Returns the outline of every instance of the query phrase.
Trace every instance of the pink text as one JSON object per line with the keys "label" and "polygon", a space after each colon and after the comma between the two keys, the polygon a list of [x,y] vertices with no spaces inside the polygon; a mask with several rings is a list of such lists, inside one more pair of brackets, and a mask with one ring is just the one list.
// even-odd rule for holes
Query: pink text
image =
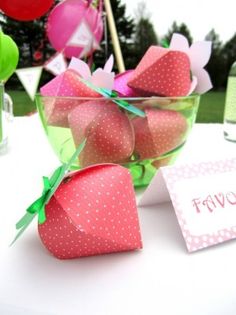
{"label": "pink text", "polygon": [[203,199],[204,198],[196,198],[192,199],[192,204],[198,214],[202,212],[202,210],[208,210],[209,212],[213,212],[214,210],[224,208],[230,206],[235,206],[236,208],[236,193],[234,192],[229,192],[225,193],[219,192],[221,193],[214,194],[210,194]]}

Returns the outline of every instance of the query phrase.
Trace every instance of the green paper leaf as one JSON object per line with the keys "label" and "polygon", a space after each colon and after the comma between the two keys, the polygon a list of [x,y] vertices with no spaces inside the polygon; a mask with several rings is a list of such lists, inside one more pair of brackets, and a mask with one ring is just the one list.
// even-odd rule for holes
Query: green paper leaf
{"label": "green paper leaf", "polygon": [[31,222],[33,216],[33,219],[36,214],[36,213],[33,214],[28,212],[22,217],[22,219],[16,224],[16,228],[19,229],[23,227],[24,225],[28,225],[28,222]]}
{"label": "green paper leaf", "polygon": [[[23,233],[27,228],[29,225],[33,220],[36,215],[36,212],[35,214],[31,214],[27,213],[22,219],[22,223],[25,223],[22,226],[22,227],[19,231],[10,245],[11,247],[15,242]],[[18,224],[20,222],[19,220]],[[24,217],[24,222],[23,220]]]}

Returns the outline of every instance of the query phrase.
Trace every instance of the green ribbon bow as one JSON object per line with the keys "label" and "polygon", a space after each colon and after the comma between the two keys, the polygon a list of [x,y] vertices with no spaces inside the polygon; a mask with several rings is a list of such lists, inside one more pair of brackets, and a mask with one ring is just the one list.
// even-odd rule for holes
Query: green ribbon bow
{"label": "green ribbon bow", "polygon": [[118,94],[114,91],[109,90],[104,88],[100,88],[95,86],[90,82],[86,81],[88,80],[81,79],[80,80],[90,88],[92,89],[101,95],[105,97],[111,98],[111,101],[115,103],[119,106],[132,113],[136,115],[141,117],[145,117],[146,116],[144,112],[138,108],[130,104],[126,101],[121,99],[116,99],[118,96]]}
{"label": "green ribbon bow", "polygon": [[37,214],[38,216],[38,220],[39,224],[43,224],[46,220],[45,209],[46,204],[47,204],[57,189],[72,164],[85,147],[86,141],[85,139],[79,146],[67,164],[62,165],[55,170],[53,174],[50,178],[46,177],[43,177],[43,182],[44,188],[41,196],[29,206],[26,210],[26,214],[17,222],[16,227],[17,230],[21,230],[17,234],[11,245],[16,241],[29,225]]}

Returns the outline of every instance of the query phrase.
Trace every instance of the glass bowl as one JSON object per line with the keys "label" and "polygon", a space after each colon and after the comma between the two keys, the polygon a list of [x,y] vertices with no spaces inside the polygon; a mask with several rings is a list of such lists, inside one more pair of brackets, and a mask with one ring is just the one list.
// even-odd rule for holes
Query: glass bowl
{"label": "glass bowl", "polygon": [[[128,168],[131,173],[135,187],[148,185],[158,169],[162,166],[172,164],[186,141],[196,118],[200,98],[199,94],[183,97],[153,97],[131,98],[96,98],[48,97],[37,95],[36,102],[41,121],[49,141],[56,154],[62,163],[66,163],[74,152],[76,147],[87,137],[86,146],[78,159],[72,166],[72,170],[83,168],[89,165],[103,163],[118,163]],[[125,101],[143,111],[146,116],[140,117],[115,104],[114,101]]]}

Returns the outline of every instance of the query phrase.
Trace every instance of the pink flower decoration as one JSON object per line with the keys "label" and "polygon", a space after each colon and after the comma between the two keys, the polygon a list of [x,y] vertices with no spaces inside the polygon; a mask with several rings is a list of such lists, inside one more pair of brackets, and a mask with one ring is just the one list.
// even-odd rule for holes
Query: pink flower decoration
{"label": "pink flower decoration", "polygon": [[191,69],[193,77],[192,82],[191,88],[189,94],[193,92],[202,94],[206,92],[212,88],[212,83],[210,77],[208,73],[204,68],[204,67],[208,62],[210,58],[211,53],[211,49],[212,43],[209,41],[200,41],[193,43],[189,48],[189,43],[185,36],[180,34],[174,33],[171,40],[169,49],[174,50],[185,52],[189,57],[191,65]]}
{"label": "pink flower decoration", "polygon": [[95,86],[100,88],[104,88],[110,90],[114,89],[113,88],[114,84],[115,72],[111,72],[113,67],[114,62],[114,58],[112,54],[107,61],[103,69],[101,68],[96,69],[92,74],[91,71],[88,65],[83,61],[77,58],[74,57],[73,56],[69,65],[69,69],[73,69],[74,70],[81,75],[81,77],[89,82],[90,82]]}

